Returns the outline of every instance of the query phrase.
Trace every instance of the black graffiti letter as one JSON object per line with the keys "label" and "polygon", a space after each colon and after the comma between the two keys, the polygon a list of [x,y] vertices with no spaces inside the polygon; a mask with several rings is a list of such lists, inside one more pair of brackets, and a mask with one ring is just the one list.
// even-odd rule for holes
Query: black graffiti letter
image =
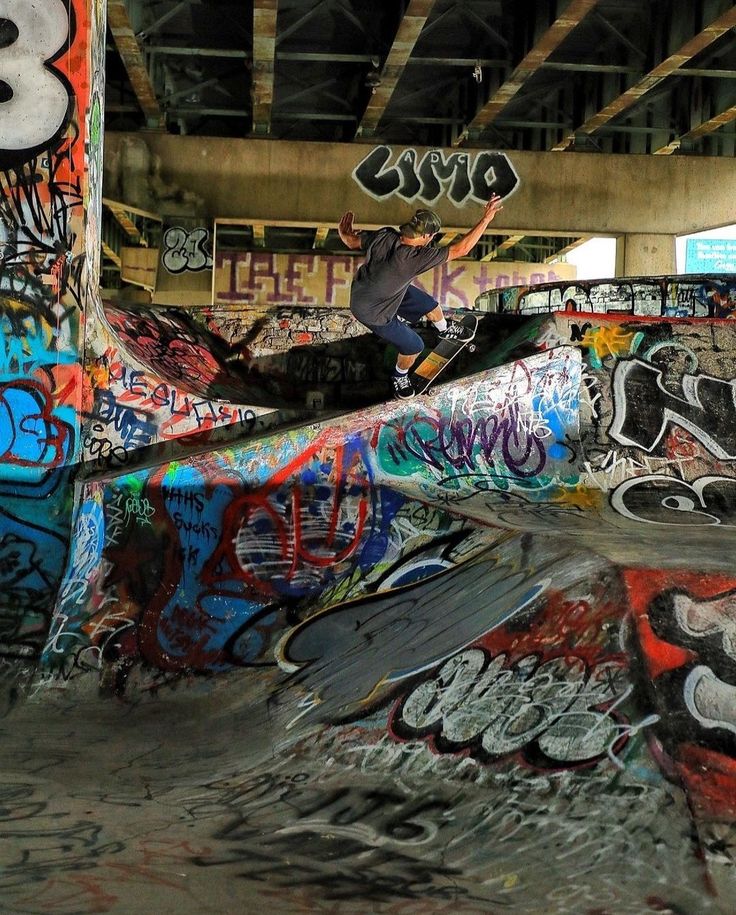
{"label": "black graffiti letter", "polygon": [[402,182],[402,176],[398,169],[394,166],[383,171],[391,156],[390,148],[386,146],[378,146],[372,150],[354,171],[354,177],[363,189],[376,198],[385,198],[397,192]]}
{"label": "black graffiti letter", "polygon": [[469,173],[469,157],[467,153],[453,153],[446,161],[441,150],[431,150],[423,158],[418,170],[422,186],[421,195],[422,199],[428,202],[432,202],[439,197],[442,187],[441,182],[452,178],[452,183],[448,197],[456,204],[460,204],[465,201],[470,194],[471,189]]}
{"label": "black graffiti letter", "polygon": [[486,202],[493,193],[497,194],[502,197],[508,196],[518,185],[519,179],[505,153],[483,151],[477,155],[472,171],[471,178],[473,197],[480,202]]}
{"label": "black graffiti letter", "polygon": [[682,387],[685,399],[670,394],[661,384],[662,372],[652,365],[636,360],[618,362],[613,374],[614,404],[614,415],[610,430],[611,437],[622,444],[634,446],[650,453],[659,444],[671,422],[683,427],[702,443],[717,459],[736,459],[736,405],[734,401],[735,388],[732,382],[705,376],[682,375]]}
{"label": "black graffiti letter", "polygon": [[420,183],[416,173],[416,152],[412,149],[408,149],[403,152],[397,161],[397,166],[402,175],[402,184],[398,194],[408,200],[412,200],[418,195],[420,188]]}

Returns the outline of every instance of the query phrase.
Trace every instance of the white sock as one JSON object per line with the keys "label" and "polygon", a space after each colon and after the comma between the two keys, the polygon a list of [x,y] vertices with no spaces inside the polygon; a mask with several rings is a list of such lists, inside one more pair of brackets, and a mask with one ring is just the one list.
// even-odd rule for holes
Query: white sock
{"label": "white sock", "polygon": [[404,375],[408,374],[409,369],[405,369],[401,368],[397,365],[395,368],[394,373],[396,375]]}
{"label": "white sock", "polygon": [[444,332],[447,328],[447,320],[443,317],[441,320],[432,322],[435,327],[440,333]]}

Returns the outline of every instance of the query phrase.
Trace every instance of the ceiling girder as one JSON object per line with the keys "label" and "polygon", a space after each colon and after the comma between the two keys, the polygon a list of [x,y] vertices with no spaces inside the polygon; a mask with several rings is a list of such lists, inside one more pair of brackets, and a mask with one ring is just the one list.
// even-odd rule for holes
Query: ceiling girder
{"label": "ceiling girder", "polygon": [[177,16],[183,9],[191,4],[192,0],[181,0],[175,6],[161,15],[155,21],[136,33],[136,37],[140,40],[145,40],[152,34],[157,31],[166,23]]}
{"label": "ceiling girder", "polygon": [[402,18],[380,75],[380,83],[373,91],[356,132],[357,137],[368,137],[373,136],[388,106],[418,39],[434,7],[436,0],[410,0]]}
{"label": "ceiling girder", "polygon": [[266,135],[270,133],[271,125],[271,113],[274,91],[274,71],[278,4],[278,0],[253,0],[253,45],[252,84],[251,91],[253,132],[258,135]]}
{"label": "ceiling girder", "polygon": [[680,73],[688,62],[736,26],[736,7],[732,7],[716,19],[707,27],[683,44],[677,52],[671,55],[657,65],[636,83],[587,120],[553,147],[553,151],[564,151],[574,144],[575,133],[592,134],[633,106],[646,94],[668,77]]}
{"label": "ceiling girder", "polygon": [[534,47],[530,50],[516,67],[508,80],[504,82],[474,116],[456,140],[454,145],[463,145],[470,136],[481,132],[492,123],[511,100],[557,48],[591,11],[598,4],[599,0],[571,0],[564,12],[546,31]]}
{"label": "ceiling girder", "polygon": [[133,91],[140,107],[147,119],[157,127],[163,123],[163,116],[137,39],[132,27],[125,0],[108,0],[108,24],[113,40],[129,79]]}
{"label": "ceiling girder", "polygon": [[679,136],[664,146],[652,152],[656,155],[667,155],[675,153],[697,141],[721,128],[726,124],[736,120],[736,106],[731,106],[713,117]]}

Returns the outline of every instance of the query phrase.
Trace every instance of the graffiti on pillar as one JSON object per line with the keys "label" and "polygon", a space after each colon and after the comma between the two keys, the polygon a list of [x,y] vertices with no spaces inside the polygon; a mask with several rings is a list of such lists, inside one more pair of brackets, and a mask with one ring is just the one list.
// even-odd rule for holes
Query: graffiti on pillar
{"label": "graffiti on pillar", "polygon": [[71,25],[65,4],[60,0],[48,0],[43,4],[18,3],[13,0],[1,0],[0,16],[4,22],[2,47],[0,51],[0,79],[4,88],[4,97],[0,105],[0,167],[5,168],[24,162],[42,151],[56,146],[69,120],[73,91],[62,71],[54,67],[54,62],[63,52],[69,42]]}
{"label": "graffiti on pillar", "polygon": [[420,160],[415,149],[406,149],[396,153],[393,164],[389,165],[394,153],[390,147],[382,145],[371,150],[353,171],[353,178],[363,190],[375,199],[382,200],[396,196],[408,201],[420,200],[430,204],[436,202],[446,189],[446,197],[458,207],[470,201],[485,203],[494,192],[505,199],[518,187],[519,177],[506,153],[493,151],[453,152],[448,155],[441,149],[428,150]]}
{"label": "graffiti on pillar", "polygon": [[81,383],[79,340],[85,297],[85,201],[91,193],[84,154],[100,154],[90,148],[87,125],[91,87],[87,52],[95,41],[104,47],[104,29],[90,27],[87,4],[78,0],[47,0],[43,4],[0,0],[0,456],[0,658],[35,658],[47,633],[54,597],[61,580],[70,532],[71,501],[68,490],[79,443],[79,403]]}

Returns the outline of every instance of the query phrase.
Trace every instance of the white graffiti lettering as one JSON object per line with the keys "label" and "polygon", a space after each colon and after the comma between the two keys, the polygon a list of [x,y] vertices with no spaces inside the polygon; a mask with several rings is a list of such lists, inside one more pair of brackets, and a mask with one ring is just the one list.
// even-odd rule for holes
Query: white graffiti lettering
{"label": "white graffiti lettering", "polygon": [[15,0],[0,0],[0,17],[9,20],[18,31],[16,40],[0,50],[0,78],[11,90],[11,97],[0,103],[0,144],[5,151],[28,151],[48,144],[64,125],[69,105],[69,93],[59,74],[46,64],[63,46],[68,36],[69,24],[64,4],[59,0],[46,0],[44,4],[20,3]]}

